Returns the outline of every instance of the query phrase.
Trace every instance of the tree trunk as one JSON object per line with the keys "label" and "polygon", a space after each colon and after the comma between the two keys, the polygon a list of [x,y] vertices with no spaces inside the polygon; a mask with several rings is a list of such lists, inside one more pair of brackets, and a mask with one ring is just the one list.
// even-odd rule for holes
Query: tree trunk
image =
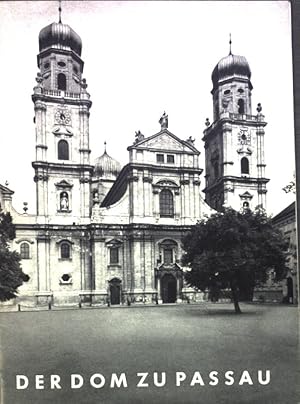
{"label": "tree trunk", "polygon": [[238,297],[238,293],[234,280],[231,280],[230,282],[231,292],[232,290],[232,295],[235,311],[236,314],[240,314],[242,313],[239,305]]}

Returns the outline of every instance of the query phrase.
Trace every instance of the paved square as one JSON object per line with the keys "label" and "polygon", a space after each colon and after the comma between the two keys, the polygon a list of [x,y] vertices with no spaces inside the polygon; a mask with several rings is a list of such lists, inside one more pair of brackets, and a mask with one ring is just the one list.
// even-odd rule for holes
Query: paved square
{"label": "paved square", "polygon": [[[155,403],[187,404],[191,403],[220,404],[226,403],[295,404],[300,400],[295,389],[299,380],[297,373],[298,329],[298,308],[289,306],[263,306],[242,304],[243,316],[234,315],[232,304],[204,304],[200,305],[172,305],[168,306],[91,309],[1,313],[1,364],[3,381],[1,391],[1,402],[8,404],[78,403],[82,404]],[[125,373],[127,387],[110,386],[112,373]],[[257,370],[271,370],[271,382],[266,385],[257,384]],[[26,375],[29,381],[28,389],[16,390],[15,380],[16,374]],[[84,383],[80,389],[70,389],[70,374],[81,374]],[[106,379],[103,388],[91,387],[89,379],[93,374],[100,374]],[[238,383],[243,370],[248,370],[254,385]],[[50,375],[60,375],[60,389],[50,389]],[[153,372],[158,372],[157,383],[162,382],[161,371],[166,373],[166,383],[161,387],[153,386]],[[225,385],[224,372],[234,370],[234,385]],[[44,375],[44,389],[35,389],[34,375]],[[139,380],[137,373],[149,373],[143,384],[148,383],[149,387],[136,387]],[[175,372],[185,372],[186,379],[176,386]],[[209,384],[211,371],[218,371],[216,385]],[[195,375],[193,387],[191,383],[196,370],[200,372],[204,386],[199,383],[199,377]],[[101,376],[94,378],[94,383],[100,384]]]}

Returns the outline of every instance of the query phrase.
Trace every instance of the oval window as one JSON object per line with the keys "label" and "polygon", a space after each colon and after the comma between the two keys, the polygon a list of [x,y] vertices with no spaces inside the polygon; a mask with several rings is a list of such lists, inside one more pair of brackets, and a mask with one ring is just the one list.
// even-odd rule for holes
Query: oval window
{"label": "oval window", "polygon": [[58,65],[61,67],[65,67],[66,65],[66,63],[62,61],[58,62]]}
{"label": "oval window", "polygon": [[230,90],[225,90],[224,93],[224,95],[226,95],[230,94]]}

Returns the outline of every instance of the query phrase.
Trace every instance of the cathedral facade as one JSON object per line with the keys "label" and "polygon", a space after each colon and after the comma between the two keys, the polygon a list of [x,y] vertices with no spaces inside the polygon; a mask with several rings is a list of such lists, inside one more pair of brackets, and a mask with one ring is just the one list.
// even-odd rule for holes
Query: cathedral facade
{"label": "cathedral facade", "polygon": [[39,35],[38,73],[32,97],[35,114],[35,140],[36,156],[33,165],[36,188],[36,215],[17,213],[12,206],[12,192],[5,186],[0,187],[1,206],[12,213],[18,234],[12,247],[21,253],[23,270],[31,279],[20,288],[20,296],[36,304],[82,304],[176,303],[202,295],[185,285],[181,260],[182,253],[181,242],[187,231],[200,219],[228,205],[238,210],[257,206],[266,207],[266,186],[264,154],[264,128],[266,124],[259,104],[256,115],[252,115],[251,96],[252,89],[250,68],[246,59],[230,53],[217,64],[212,74],[214,122],[206,121],[204,137],[206,167],[204,199],[202,193],[201,175],[203,170],[199,166],[199,153],[192,138],[182,140],[169,131],[168,116],[164,112],[159,121],[159,132],[147,137],[137,131],[134,143],[128,147],[129,162],[123,167],[105,152],[94,162],[90,162],[89,117],[92,103],[83,74],[82,45],[80,37],[68,25],[58,22],[43,28]]}

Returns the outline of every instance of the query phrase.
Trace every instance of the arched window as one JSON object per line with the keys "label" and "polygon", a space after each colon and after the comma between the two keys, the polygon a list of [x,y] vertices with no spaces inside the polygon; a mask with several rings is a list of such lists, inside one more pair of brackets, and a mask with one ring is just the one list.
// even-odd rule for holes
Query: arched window
{"label": "arched window", "polygon": [[243,99],[239,99],[238,102],[238,113],[240,114],[244,114],[245,112],[244,104],[244,100]]}
{"label": "arched window", "polygon": [[244,156],[241,160],[241,174],[249,174],[249,162],[247,158],[245,157]]}
{"label": "arched window", "polygon": [[161,191],[159,196],[160,210],[160,216],[163,217],[173,217],[174,215],[174,206],[173,195],[171,191],[166,189]]}
{"label": "arched window", "polygon": [[60,255],[62,259],[67,259],[71,258],[71,255],[70,244],[66,242],[62,242],[60,248]]}
{"label": "arched window", "polygon": [[66,89],[66,78],[65,74],[61,73],[59,73],[57,77],[57,82],[58,90],[62,90],[65,91]]}
{"label": "arched window", "polygon": [[67,141],[65,140],[60,140],[58,143],[58,159],[61,160],[69,160],[69,146]]}
{"label": "arched window", "polygon": [[29,259],[30,257],[30,248],[28,243],[24,242],[22,244],[21,242],[20,249],[20,254],[22,259]]}

